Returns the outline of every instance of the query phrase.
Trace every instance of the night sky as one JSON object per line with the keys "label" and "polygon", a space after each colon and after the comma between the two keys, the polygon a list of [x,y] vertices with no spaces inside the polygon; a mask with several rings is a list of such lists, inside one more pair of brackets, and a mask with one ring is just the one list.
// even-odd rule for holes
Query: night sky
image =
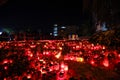
{"label": "night sky", "polygon": [[5,0],[7,1],[0,4],[0,26],[4,27],[4,26],[16,28],[16,29],[23,28],[30,28],[28,27],[37,28],[47,28],[52,27],[55,23],[63,25],[79,25],[81,23],[82,7],[82,0],[53,0],[55,1],[51,0],[7,0],[9,1]]}

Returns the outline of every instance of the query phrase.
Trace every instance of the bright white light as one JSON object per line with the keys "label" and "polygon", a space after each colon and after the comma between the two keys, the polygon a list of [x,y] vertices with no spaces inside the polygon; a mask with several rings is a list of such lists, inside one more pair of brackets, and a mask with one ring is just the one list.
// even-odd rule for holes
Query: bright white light
{"label": "bright white light", "polygon": [[58,36],[58,34],[54,34],[54,36]]}
{"label": "bright white light", "polygon": [[67,27],[63,26],[60,28],[64,29]]}
{"label": "bright white light", "polygon": [[2,33],[3,32],[0,32],[0,36]]}
{"label": "bright white light", "polygon": [[52,33],[49,34],[52,35]]}

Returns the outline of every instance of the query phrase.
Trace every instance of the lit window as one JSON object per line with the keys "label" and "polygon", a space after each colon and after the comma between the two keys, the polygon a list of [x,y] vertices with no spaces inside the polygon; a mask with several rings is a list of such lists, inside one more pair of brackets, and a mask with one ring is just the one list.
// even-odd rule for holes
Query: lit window
{"label": "lit window", "polygon": [[58,36],[58,34],[54,34],[54,36]]}
{"label": "lit window", "polygon": [[57,31],[58,30],[57,27],[54,27],[54,31]]}
{"label": "lit window", "polygon": [[64,29],[67,27],[63,26],[60,28]]}

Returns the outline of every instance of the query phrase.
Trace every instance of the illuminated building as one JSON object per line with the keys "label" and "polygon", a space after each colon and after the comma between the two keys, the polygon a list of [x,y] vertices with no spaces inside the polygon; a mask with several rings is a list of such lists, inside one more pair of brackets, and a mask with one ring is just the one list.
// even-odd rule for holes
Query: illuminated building
{"label": "illuminated building", "polygon": [[56,24],[54,24],[53,32],[53,36],[58,36],[58,25]]}
{"label": "illuminated building", "polygon": [[67,39],[74,40],[78,39],[77,31],[79,30],[79,27],[74,25],[69,26],[65,25],[67,26],[63,26],[55,24],[53,28],[53,36],[58,36],[64,38],[62,39]]}
{"label": "illuminated building", "polygon": [[[95,31],[97,27],[98,28],[100,29],[99,26],[100,27],[99,25],[101,25],[102,28],[101,29],[101,30],[106,31],[104,30],[108,30],[104,27],[107,26],[110,30],[110,27],[115,26],[119,26],[120,20],[119,21],[120,15],[119,15],[120,13],[119,4],[119,0],[83,0],[83,14],[87,14],[89,17],[93,17],[89,20],[92,21],[92,29],[93,27]],[[86,20],[88,20],[87,17]],[[99,23],[100,21],[100,24],[97,24]]]}
{"label": "illuminated building", "polygon": [[99,22],[96,26],[97,27],[96,31],[107,31],[106,24],[104,21],[101,25]]}

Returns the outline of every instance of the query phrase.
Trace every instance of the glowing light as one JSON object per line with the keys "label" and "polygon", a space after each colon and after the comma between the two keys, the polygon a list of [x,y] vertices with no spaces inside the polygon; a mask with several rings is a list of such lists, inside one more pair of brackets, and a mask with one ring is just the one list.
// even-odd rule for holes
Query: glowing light
{"label": "glowing light", "polygon": [[0,48],[2,48],[2,45],[0,45]]}
{"label": "glowing light", "polygon": [[10,60],[10,63],[13,63],[13,60]]}
{"label": "glowing light", "polygon": [[92,59],[90,63],[93,65],[95,64],[95,63]]}
{"label": "glowing light", "polygon": [[68,71],[68,66],[66,65],[64,69],[66,71]]}
{"label": "glowing light", "polygon": [[71,55],[70,60],[74,60],[74,56],[73,58]]}
{"label": "glowing light", "polygon": [[28,76],[27,74],[27,79],[30,79],[31,77],[30,73]]}
{"label": "glowing light", "polygon": [[55,56],[56,58],[60,58],[61,54],[60,52],[56,55]]}
{"label": "glowing light", "polygon": [[73,49],[76,49],[74,46]]}
{"label": "glowing light", "polygon": [[44,64],[47,62],[43,61],[43,65]]}
{"label": "glowing light", "polygon": [[63,26],[60,28],[64,29],[67,27]]}
{"label": "glowing light", "polygon": [[61,69],[60,72],[64,73],[64,69]]}
{"label": "glowing light", "polygon": [[54,31],[53,34],[54,36],[58,36],[58,27],[56,27],[58,26],[54,27]]}
{"label": "glowing light", "polygon": [[62,63],[61,66],[62,69],[66,66]]}
{"label": "glowing light", "polygon": [[119,59],[120,58],[120,54],[118,54]]}
{"label": "glowing light", "polygon": [[44,45],[44,48],[47,48],[47,45]]}
{"label": "glowing light", "polygon": [[22,46],[23,45],[19,43],[18,46]]}
{"label": "glowing light", "polygon": [[49,70],[50,72],[54,70],[50,68]]}
{"label": "glowing light", "polygon": [[83,54],[80,50],[79,54],[82,55]]}
{"label": "glowing light", "polygon": [[95,44],[91,44],[92,48],[94,45]]}
{"label": "glowing light", "polygon": [[46,74],[46,71],[41,71],[41,74]]}
{"label": "glowing light", "polygon": [[54,45],[53,47],[52,45],[51,49],[55,49]]}
{"label": "glowing light", "polygon": [[55,70],[59,70],[59,65],[57,65],[55,66],[54,67]]}
{"label": "glowing light", "polygon": [[7,80],[5,77],[4,80]]}
{"label": "glowing light", "polygon": [[2,35],[2,32],[0,32],[0,35]]}
{"label": "glowing light", "polygon": [[43,52],[43,56],[44,55],[47,53]]}
{"label": "glowing light", "polygon": [[54,24],[54,26],[59,26],[56,24]]}
{"label": "glowing light", "polygon": [[54,36],[58,36],[58,34],[54,34]]}
{"label": "glowing light", "polygon": [[33,54],[30,54],[30,57],[33,57]]}
{"label": "glowing light", "polygon": [[95,54],[94,58],[98,58],[100,56],[96,55]]}
{"label": "glowing light", "polygon": [[105,46],[103,46],[103,49],[105,49]]}
{"label": "glowing light", "polygon": [[47,52],[43,52],[44,55],[49,55],[51,53]]}
{"label": "glowing light", "polygon": [[29,47],[34,48],[36,47],[36,45],[32,45]]}
{"label": "glowing light", "polygon": [[45,60],[41,59],[39,61],[43,62]]}
{"label": "glowing light", "polygon": [[50,54],[48,53],[50,52],[46,52],[46,55]]}
{"label": "glowing light", "polygon": [[53,64],[53,62],[50,63]]}
{"label": "glowing light", "polygon": [[[50,71],[52,73],[52,70],[53,72],[55,71],[58,74],[58,73],[65,73],[63,75],[65,75],[65,76],[62,77],[62,78],[68,75],[66,75],[67,74],[67,72],[69,70],[69,66],[65,62],[68,62],[68,61],[66,61],[64,62],[64,61],[62,61],[63,58],[62,57],[64,57],[64,60],[69,60],[70,61],[70,60],[76,61],[76,62],[85,62],[91,64],[92,66],[98,66],[98,67],[101,67],[102,66],[102,67],[106,67],[106,69],[109,68],[109,66],[110,66],[110,69],[113,68],[115,64],[117,64],[118,62],[120,62],[120,54],[117,51],[115,52],[112,50],[103,50],[108,48],[105,48],[105,46],[100,46],[100,44],[97,44],[97,46],[88,42],[85,42],[84,41],[83,42],[81,41],[81,42],[77,42],[77,41],[70,41],[71,42],[67,41],[65,42],[65,40],[64,41],[63,40],[59,42],[58,40],[44,40],[43,41],[41,40],[39,43],[39,44],[37,44],[37,47],[36,47],[37,49],[33,49],[31,48],[31,45],[33,46],[33,45],[35,45],[36,42],[34,42],[34,44],[31,44],[31,42],[30,43],[26,41],[26,43],[24,41],[25,45],[22,44],[21,42],[19,42],[18,43],[17,42],[15,44],[12,44],[15,45],[15,46],[20,48],[19,46],[23,45],[22,48],[22,50],[25,49],[25,52],[23,52],[23,56],[26,56],[28,58],[28,61],[30,61],[30,65],[29,65],[29,68],[27,69],[27,72],[24,72],[22,77],[25,76],[26,78],[28,78],[28,79],[32,79],[33,76],[32,75],[35,75],[36,76],[36,74],[33,74],[39,72],[40,74],[45,74],[46,73],[49,74],[48,71]],[[11,68],[9,68],[9,65],[11,65],[11,63],[13,63],[14,62],[14,58],[11,57],[9,57],[9,55],[11,56],[11,51],[10,51],[10,54],[7,55],[7,56],[5,57],[5,59],[2,60],[2,62],[0,62],[0,64],[2,64],[3,65],[3,69],[5,72],[8,72],[9,71],[9,69],[11,69]],[[1,47],[4,48],[4,45],[5,45],[5,49],[11,49],[11,47],[8,45],[11,44],[11,42],[8,42],[6,43],[6,42],[2,42],[0,44]],[[67,47],[69,47],[70,50],[69,50],[68,54],[66,54],[66,55],[62,56],[62,47],[64,47],[66,45]],[[16,51],[16,52],[13,52],[13,54],[17,54],[18,53],[19,56],[19,52]],[[8,77],[6,79],[3,80],[6,80],[11,79],[11,77],[10,78]],[[59,59],[59,58],[62,58],[62,59],[59,60],[56,60],[57,58]],[[38,50],[35,52],[35,54],[33,54],[33,53],[35,50]],[[34,71],[29,70],[29,68],[34,70]],[[110,55],[110,57],[109,57],[109,54],[113,54],[113,55]],[[25,46],[26,44],[28,44],[28,46]],[[110,58],[110,62],[109,62],[109,59],[108,58]],[[18,78],[19,76],[15,77]],[[40,42],[43,42],[43,43],[40,43]],[[65,47],[65,49],[67,48]],[[7,53],[9,53],[8,51]],[[50,56],[48,54],[50,54]],[[54,60],[56,60],[55,62]],[[110,65],[110,63],[112,64]],[[111,66],[113,64],[113,66]],[[37,77],[36,79],[38,79]],[[20,45],[17,45],[20,44]],[[4,74],[4,73],[1,73]],[[56,57],[56,59],[55,58]]]}
{"label": "glowing light", "polygon": [[8,60],[4,60],[3,63],[3,64],[7,64],[8,62]]}
{"label": "glowing light", "polygon": [[76,46],[77,49],[81,48],[79,47],[81,46]]}
{"label": "glowing light", "polygon": [[38,57],[37,59],[39,60],[41,58]]}
{"label": "glowing light", "polygon": [[84,60],[84,58],[80,57],[78,57],[77,56],[76,61],[81,62],[85,61]]}
{"label": "glowing light", "polygon": [[7,70],[9,68],[6,66],[4,66],[4,69]]}
{"label": "glowing light", "polygon": [[109,63],[108,59],[106,59],[103,61],[103,65],[106,67],[109,67]]}
{"label": "glowing light", "polygon": [[27,53],[30,54],[32,52],[28,50]]}
{"label": "glowing light", "polygon": [[59,50],[62,50],[62,47],[59,47]]}

